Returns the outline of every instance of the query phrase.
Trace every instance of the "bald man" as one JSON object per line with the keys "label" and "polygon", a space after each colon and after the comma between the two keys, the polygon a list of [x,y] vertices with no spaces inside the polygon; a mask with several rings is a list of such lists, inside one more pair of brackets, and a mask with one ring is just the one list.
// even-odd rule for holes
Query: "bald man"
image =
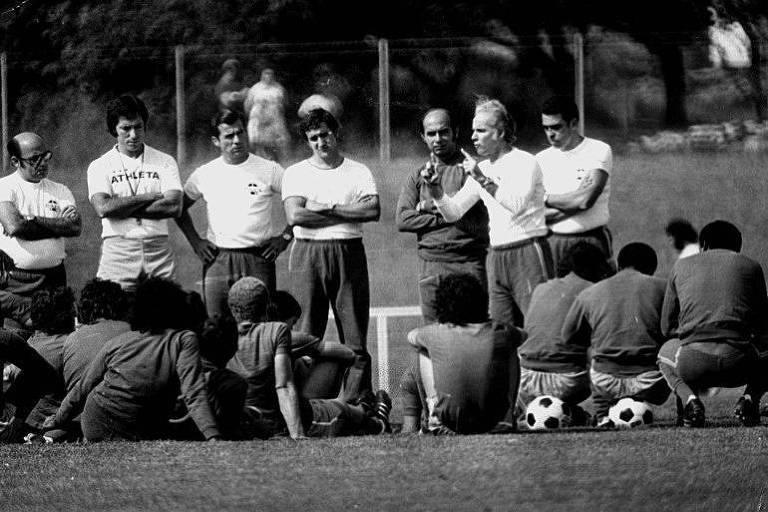
{"label": "bald man", "polygon": [[81,218],[70,190],[65,186],[47,179],[52,154],[41,137],[31,132],[24,132],[11,139],[7,146],[14,173],[0,179],[0,224],[2,228],[0,235],[0,312],[12,326],[18,327],[13,321],[28,325],[30,296],[38,290],[66,285],[66,275],[63,263],[65,256],[65,238],[79,236],[81,232]]}
{"label": "bald man", "polygon": [[473,276],[487,289],[485,260],[489,241],[488,230],[488,212],[482,201],[475,204],[456,221],[448,221],[437,211],[428,187],[423,184],[422,173],[426,170],[438,176],[444,192],[452,196],[463,187],[467,178],[462,165],[463,157],[456,143],[458,133],[447,110],[438,108],[429,110],[421,122],[421,138],[430,150],[429,161],[409,174],[402,186],[397,206],[397,223],[399,231],[415,233],[417,237],[419,264],[419,292],[423,317],[427,324],[436,321],[434,302],[438,285],[445,276],[455,273],[468,273]]}

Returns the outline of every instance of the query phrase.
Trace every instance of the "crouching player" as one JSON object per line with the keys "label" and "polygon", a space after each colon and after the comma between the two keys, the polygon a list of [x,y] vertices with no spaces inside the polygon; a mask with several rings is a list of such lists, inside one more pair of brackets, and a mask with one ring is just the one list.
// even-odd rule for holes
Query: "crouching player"
{"label": "crouching player", "polygon": [[435,310],[438,323],[417,328],[408,334],[408,341],[416,350],[414,364],[405,374],[401,383],[404,405],[403,433],[410,433],[425,430],[436,435],[487,433],[503,418],[510,404],[515,404],[519,379],[519,364],[516,349],[523,337],[522,332],[513,327],[492,323],[488,318],[488,296],[480,282],[470,274],[449,274],[439,283],[435,296]]}
{"label": "crouching player", "polygon": [[736,404],[735,415],[746,427],[759,424],[759,402],[768,385],[768,365],[765,356],[766,313],[768,308],[763,270],[758,263],[739,253],[742,242],[741,232],[734,226],[726,221],[715,221],[704,227],[699,236],[702,252],[678,261],[673,268],[667,284],[661,319],[663,332],[673,338],[663,345],[659,353],[659,367],[676,395],[678,410],[678,423],[688,427],[702,427],[705,421],[704,406],[697,394],[711,387],[739,387],[746,384],[745,392]]}
{"label": "crouching player", "polygon": [[316,437],[330,437],[359,434],[379,434],[390,430],[389,419],[391,400],[384,390],[380,390],[375,396],[369,391],[360,395],[354,405],[341,400],[306,399],[300,396],[294,381],[291,354],[291,330],[285,323],[265,321],[269,299],[267,288],[263,282],[253,277],[243,277],[235,283],[229,291],[228,302],[231,311],[238,324],[239,338],[237,351],[226,367],[245,378],[247,385],[245,404],[258,418],[262,430],[274,435],[287,431],[291,438]]}
{"label": "crouching player", "polygon": [[635,242],[627,245],[619,252],[618,261],[619,273],[591,286],[577,296],[567,315],[562,328],[562,339],[569,344],[589,339],[592,351],[592,362],[590,372],[595,419],[598,426],[609,426],[608,410],[613,403],[626,397],[660,406],[669,397],[670,390],[656,363],[659,348],[664,341],[659,325],[665,285],[663,280],[653,277],[657,264],[656,252],[648,245]]}
{"label": "crouching player", "polygon": [[559,277],[538,285],[534,290],[528,311],[525,316],[525,330],[528,336],[519,350],[521,370],[520,388],[517,401],[517,414],[521,414],[531,400],[542,395],[556,396],[572,407],[575,424],[586,424],[588,415],[577,405],[591,395],[587,353],[588,341],[571,339],[567,344],[561,334],[566,315],[579,293],[611,273],[611,269],[606,262],[603,252],[593,244],[586,242],[579,242],[567,249],[558,268]]}

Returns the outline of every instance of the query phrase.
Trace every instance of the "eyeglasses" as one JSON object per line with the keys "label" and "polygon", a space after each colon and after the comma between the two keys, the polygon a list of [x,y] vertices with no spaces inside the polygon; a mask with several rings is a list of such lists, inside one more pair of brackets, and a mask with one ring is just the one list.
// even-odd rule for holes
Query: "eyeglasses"
{"label": "eyeglasses", "polygon": [[48,162],[52,157],[52,151],[46,151],[40,154],[32,156],[28,158],[17,157],[21,163],[25,163],[33,167],[37,168],[40,164]]}
{"label": "eyeglasses", "polygon": [[322,132],[320,133],[311,135],[308,138],[309,141],[314,142],[318,141],[320,139],[324,139],[332,135],[332,132]]}

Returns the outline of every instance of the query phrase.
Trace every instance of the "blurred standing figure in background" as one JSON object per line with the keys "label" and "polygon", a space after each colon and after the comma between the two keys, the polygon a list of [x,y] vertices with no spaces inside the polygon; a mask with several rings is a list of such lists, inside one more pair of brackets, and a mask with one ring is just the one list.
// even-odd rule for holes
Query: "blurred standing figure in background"
{"label": "blurred standing figure in background", "polygon": [[275,72],[270,68],[266,68],[262,71],[260,81],[253,85],[247,93],[244,106],[248,119],[248,124],[247,128],[251,150],[258,155],[278,162],[286,157],[290,141],[284,114],[285,90],[275,79]]}
{"label": "blurred standing figure in background", "polygon": [[243,111],[244,105],[244,101],[249,89],[243,86],[242,79],[242,70],[240,62],[236,59],[231,58],[224,61],[222,65],[222,75],[215,87],[214,91],[218,104],[218,109],[228,109],[238,111]]}

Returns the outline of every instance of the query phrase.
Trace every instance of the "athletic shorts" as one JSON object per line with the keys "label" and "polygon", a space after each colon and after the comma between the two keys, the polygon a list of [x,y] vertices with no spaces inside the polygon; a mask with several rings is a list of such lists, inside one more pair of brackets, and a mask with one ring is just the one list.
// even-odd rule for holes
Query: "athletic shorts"
{"label": "athletic shorts", "polygon": [[578,372],[571,372],[559,373],[542,371],[521,367],[521,376],[517,402],[519,409],[524,410],[530,402],[538,396],[547,395],[552,395],[570,404],[577,404],[588,398],[591,394],[589,373],[586,369]]}
{"label": "athletic shorts", "polygon": [[142,277],[159,277],[173,279],[174,275],[174,256],[167,236],[163,236],[140,239],[129,239],[117,236],[103,238],[99,267],[97,274],[98,278],[117,282],[123,288],[132,292]]}
{"label": "athletic shorts", "polygon": [[647,371],[637,375],[628,377],[623,377],[596,371],[593,367],[590,372],[593,395],[612,400],[617,400],[627,397],[657,405],[664,404],[671,391],[661,371],[657,370]]}

